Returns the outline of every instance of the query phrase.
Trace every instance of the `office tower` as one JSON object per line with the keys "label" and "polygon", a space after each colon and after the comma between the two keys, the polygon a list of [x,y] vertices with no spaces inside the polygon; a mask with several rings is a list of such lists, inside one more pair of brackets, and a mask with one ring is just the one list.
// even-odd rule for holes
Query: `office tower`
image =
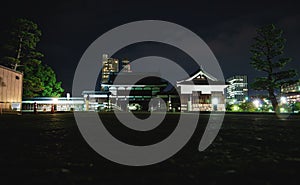
{"label": "office tower", "polygon": [[248,87],[247,76],[245,75],[235,75],[225,80],[229,83],[229,84],[227,88],[226,89],[226,96],[227,102],[232,103],[239,103],[244,101],[247,100],[248,96]]}
{"label": "office tower", "polygon": [[118,59],[110,58],[109,58],[107,54],[103,54],[102,59],[102,76],[101,83],[108,83],[109,78],[109,74],[115,72],[119,72],[119,63]]}

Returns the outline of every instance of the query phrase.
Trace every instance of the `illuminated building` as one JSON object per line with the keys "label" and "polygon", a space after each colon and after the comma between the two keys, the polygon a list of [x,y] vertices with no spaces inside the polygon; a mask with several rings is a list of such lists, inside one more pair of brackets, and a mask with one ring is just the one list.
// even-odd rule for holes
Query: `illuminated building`
{"label": "illuminated building", "polygon": [[23,99],[22,104],[22,112],[33,112],[34,110],[34,104],[38,105],[37,106],[37,112],[49,112],[51,111],[51,107],[54,106],[54,110],[59,112],[70,111],[82,111],[86,110],[84,106],[85,106],[83,97],[62,97],[58,98],[46,97],[37,97],[33,98],[27,98]]}
{"label": "illuminated building", "polygon": [[2,66],[0,66],[0,111],[5,110],[15,110],[20,111],[21,107],[22,97],[23,79],[23,75],[22,73],[6,67]]}
{"label": "illuminated building", "polygon": [[225,99],[224,90],[227,86],[225,82],[220,81],[202,69],[195,74],[191,77],[185,80],[177,81],[177,87],[179,88],[180,94],[181,107],[181,111],[225,111]]}
{"label": "illuminated building", "polygon": [[226,101],[231,104],[238,103],[240,103],[248,99],[248,87],[247,76],[245,75],[236,75],[231,77],[226,80],[229,84],[227,88],[226,89]]}
{"label": "illuminated building", "polygon": [[[162,89],[166,87],[168,83],[161,81],[161,79],[152,76],[160,76],[156,73],[144,73],[132,72],[129,60],[123,59],[121,63],[122,67],[121,71],[118,70],[119,65],[118,64],[117,59],[108,58],[108,55],[104,54],[103,57],[103,62],[101,86],[102,93],[109,93],[107,97],[101,99],[97,99],[96,101],[103,104],[103,99],[108,104],[110,108],[118,109],[123,111],[127,111],[129,107],[133,104],[138,105],[144,110],[148,110],[148,104],[151,99],[156,97],[158,93],[162,91]],[[133,80],[136,79],[142,79],[136,83]],[[114,81],[118,76],[118,82]],[[157,108],[153,104],[152,108]],[[93,101],[95,102],[95,99]]]}
{"label": "illuminated building", "polygon": [[[148,105],[151,99],[157,97],[157,94],[163,90],[167,85],[167,83],[163,81],[159,78],[154,76],[159,76],[159,73],[141,73],[133,72],[125,71],[127,72],[114,73],[110,73],[108,83],[102,85],[105,90],[109,91],[110,95],[109,96],[109,105],[114,108],[116,108],[123,111],[127,111],[129,107],[133,104],[140,106],[142,110],[157,109],[159,102],[154,103],[149,107]],[[135,79],[141,79],[135,83]],[[119,80],[115,81],[117,77]]]}
{"label": "illuminated building", "polygon": [[281,87],[281,94],[287,98],[287,102],[292,103],[296,102],[300,102],[300,79],[298,82],[291,84],[286,84],[282,86]]}
{"label": "illuminated building", "polygon": [[125,72],[132,72],[131,69],[129,62],[129,60],[125,59],[123,60],[122,61],[122,71]]}
{"label": "illuminated building", "polygon": [[108,81],[110,73],[115,72],[119,72],[119,61],[118,59],[110,58],[109,58],[107,54],[103,54],[102,57],[102,68],[101,75],[102,73],[101,83],[106,84],[104,83],[108,83]]}

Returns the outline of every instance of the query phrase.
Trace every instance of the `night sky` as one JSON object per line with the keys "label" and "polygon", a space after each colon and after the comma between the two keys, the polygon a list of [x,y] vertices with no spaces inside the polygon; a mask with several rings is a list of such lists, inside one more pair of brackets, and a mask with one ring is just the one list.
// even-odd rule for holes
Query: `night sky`
{"label": "night sky", "polygon": [[[43,33],[38,49],[46,55],[43,61],[56,71],[58,80],[63,81],[63,87],[67,92],[71,92],[73,76],[77,65],[83,53],[92,42],[107,31],[122,24],[140,20],[163,20],[182,25],[199,35],[211,48],[219,62],[226,78],[236,74],[247,74],[251,83],[256,75],[261,75],[249,65],[250,59],[249,47],[255,34],[256,28],[269,23],[274,23],[284,30],[284,36],[287,40],[285,55],[294,59],[288,66],[295,68],[300,72],[299,62],[300,58],[299,46],[300,40],[300,15],[299,7],[294,3],[286,1],[243,1],[238,4],[233,1],[157,1],[153,0],[149,1],[136,0],[132,1],[119,0],[97,1],[80,0],[54,1],[11,1],[1,2],[0,11],[0,24],[1,31],[5,30],[9,22],[15,18],[21,17],[30,19],[38,24]],[[186,68],[188,72],[193,73],[195,69],[190,66],[189,58],[179,52],[174,52],[174,48],[151,43],[142,43],[144,44],[129,46],[113,56],[121,59],[126,57],[130,60],[150,54],[164,55],[171,59],[177,60],[182,63],[186,62]],[[102,53],[106,51],[98,51]]]}

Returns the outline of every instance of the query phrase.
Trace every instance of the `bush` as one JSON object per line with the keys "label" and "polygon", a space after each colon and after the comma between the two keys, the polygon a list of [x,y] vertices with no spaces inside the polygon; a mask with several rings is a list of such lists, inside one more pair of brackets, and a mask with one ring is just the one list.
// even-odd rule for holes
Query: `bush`
{"label": "bush", "polygon": [[296,102],[294,105],[294,110],[296,111],[300,111],[300,102]]}
{"label": "bush", "polygon": [[242,111],[249,112],[255,112],[257,109],[252,102],[244,102],[239,105],[239,106]]}

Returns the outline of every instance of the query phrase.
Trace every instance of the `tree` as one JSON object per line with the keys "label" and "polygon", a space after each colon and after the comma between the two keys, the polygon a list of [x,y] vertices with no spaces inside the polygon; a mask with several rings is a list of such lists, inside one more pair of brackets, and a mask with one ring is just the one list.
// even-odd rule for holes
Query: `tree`
{"label": "tree", "polygon": [[42,82],[42,86],[45,88],[41,92],[39,96],[46,97],[60,97],[64,90],[61,86],[62,83],[61,82],[57,82],[56,77],[56,75],[52,68],[46,65],[44,66],[42,66],[42,70],[40,70],[44,73],[40,73],[40,78]]}
{"label": "tree", "polygon": [[294,106],[294,110],[296,111],[300,111],[300,102],[294,102],[296,103],[292,106]]}
{"label": "tree", "polygon": [[33,58],[42,58],[43,56],[41,53],[36,51],[36,48],[37,44],[40,40],[41,35],[41,31],[38,29],[38,25],[31,21],[26,19],[19,18],[14,21],[11,28],[9,32],[9,37],[6,43],[3,47],[7,55],[2,59],[4,62],[12,66],[14,70],[15,70],[25,62]]}
{"label": "tree", "polygon": [[42,66],[41,61],[37,60],[31,60],[26,62],[25,62],[24,66],[22,66],[24,74],[23,83],[23,97],[35,97],[39,96],[40,92],[44,91],[43,90],[43,86],[42,81],[39,76],[42,76],[40,75],[42,72]]}
{"label": "tree", "polygon": [[38,27],[38,25],[29,20],[25,19],[18,19],[12,24],[12,28],[9,32],[9,38],[4,46],[5,57],[1,60],[12,66],[14,70],[22,71],[24,74],[23,97],[36,97],[38,96],[43,97],[47,96],[54,97],[60,97],[64,91],[61,86],[61,82],[57,82],[55,73],[52,68],[43,64],[42,62],[43,54],[37,51],[37,45],[40,40],[41,35],[42,35],[41,31]]}
{"label": "tree", "polygon": [[272,103],[273,111],[277,110],[278,104],[275,93],[278,88],[283,84],[288,82],[297,75],[296,71],[292,69],[288,70],[283,70],[287,63],[291,61],[291,58],[283,57],[284,47],[286,40],[282,37],[283,31],[277,28],[272,24],[257,29],[257,35],[254,39],[254,44],[251,45],[250,51],[252,54],[251,60],[251,64],[256,70],[264,72],[266,76],[256,78],[252,84],[252,88],[256,90],[266,90]]}

